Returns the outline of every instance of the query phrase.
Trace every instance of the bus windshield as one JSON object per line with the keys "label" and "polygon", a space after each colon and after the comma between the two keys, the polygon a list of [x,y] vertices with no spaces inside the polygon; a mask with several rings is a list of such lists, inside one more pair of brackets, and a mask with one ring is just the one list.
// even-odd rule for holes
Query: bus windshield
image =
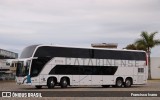
{"label": "bus windshield", "polygon": [[16,76],[20,77],[25,76],[26,76],[30,73],[29,72],[30,61],[28,61],[26,62],[26,66],[24,66],[24,62],[22,61],[18,61],[16,65],[17,65]]}

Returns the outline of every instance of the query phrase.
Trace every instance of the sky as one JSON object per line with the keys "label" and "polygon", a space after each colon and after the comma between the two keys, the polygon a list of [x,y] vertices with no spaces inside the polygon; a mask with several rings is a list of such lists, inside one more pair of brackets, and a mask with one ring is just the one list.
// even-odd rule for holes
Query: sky
{"label": "sky", "polygon": [[[142,31],[153,32],[159,32],[156,36],[156,39],[160,39],[160,4],[160,0],[0,0],[0,48],[16,52],[20,54],[25,47],[30,45],[37,44],[53,44],[75,46],[86,47],[90,47],[91,43],[118,43],[118,49],[121,49],[134,42],[139,38]],[[151,56],[156,57],[160,57],[160,46],[158,46],[154,48],[153,47]]]}

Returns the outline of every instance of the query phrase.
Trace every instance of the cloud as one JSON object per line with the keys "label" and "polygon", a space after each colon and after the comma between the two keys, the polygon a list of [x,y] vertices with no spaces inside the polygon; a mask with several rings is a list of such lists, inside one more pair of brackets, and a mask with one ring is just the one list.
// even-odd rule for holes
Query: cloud
{"label": "cloud", "polygon": [[[34,44],[58,44],[69,45],[90,46],[91,43],[101,42],[114,43],[114,42],[119,44],[119,48],[122,48],[128,44],[134,42],[139,36],[142,31],[146,31],[150,32],[159,31],[160,27],[160,21],[159,23],[160,14],[159,10],[160,8],[159,4],[160,4],[159,0],[141,0],[139,1],[131,0],[79,0],[31,0],[33,1],[26,0],[0,0],[0,42],[1,48],[13,50],[12,48],[16,48],[14,52],[20,52],[26,46]],[[160,39],[160,34],[156,36]],[[152,53],[153,57],[157,53]]]}

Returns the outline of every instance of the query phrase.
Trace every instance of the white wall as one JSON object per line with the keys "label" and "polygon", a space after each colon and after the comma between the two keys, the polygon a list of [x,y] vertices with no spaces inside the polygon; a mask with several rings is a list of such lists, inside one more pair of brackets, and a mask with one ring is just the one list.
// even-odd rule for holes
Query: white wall
{"label": "white wall", "polygon": [[160,57],[152,57],[151,60],[151,73],[152,79],[160,79]]}

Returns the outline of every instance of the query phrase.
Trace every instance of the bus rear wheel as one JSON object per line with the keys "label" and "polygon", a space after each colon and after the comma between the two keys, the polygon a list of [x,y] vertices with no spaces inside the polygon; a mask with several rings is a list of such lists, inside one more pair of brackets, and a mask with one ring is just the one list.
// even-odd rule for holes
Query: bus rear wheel
{"label": "bus rear wheel", "polygon": [[47,85],[49,89],[50,89],[54,88],[55,84],[55,82],[53,78],[49,78],[47,82]]}
{"label": "bus rear wheel", "polygon": [[66,78],[62,78],[60,82],[61,88],[67,88],[68,84],[68,82]]}
{"label": "bus rear wheel", "polygon": [[126,79],[124,85],[126,87],[131,87],[132,83],[132,80],[130,79]]}
{"label": "bus rear wheel", "polygon": [[123,80],[120,78],[119,77],[116,81],[116,87],[122,87],[123,85]]}
{"label": "bus rear wheel", "polygon": [[36,89],[41,89],[43,87],[38,85],[34,87],[38,88]]}

